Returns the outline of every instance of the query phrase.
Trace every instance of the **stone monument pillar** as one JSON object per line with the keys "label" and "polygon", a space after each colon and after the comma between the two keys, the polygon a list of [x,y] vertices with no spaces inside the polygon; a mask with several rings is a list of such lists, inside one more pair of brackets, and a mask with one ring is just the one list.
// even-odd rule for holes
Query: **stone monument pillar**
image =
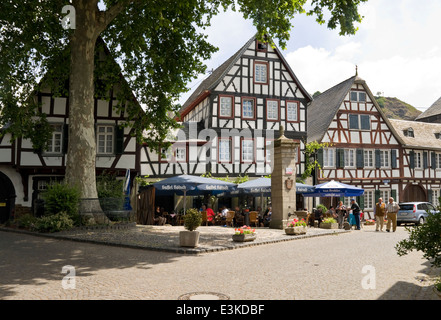
{"label": "stone monument pillar", "polygon": [[270,224],[269,228],[280,229],[284,229],[289,221],[295,217],[289,217],[287,213],[295,214],[296,208],[296,173],[297,151],[299,144],[293,140],[289,139],[284,136],[284,130],[283,126],[280,126],[280,137],[274,141],[272,172],[271,177],[271,200],[272,212]]}

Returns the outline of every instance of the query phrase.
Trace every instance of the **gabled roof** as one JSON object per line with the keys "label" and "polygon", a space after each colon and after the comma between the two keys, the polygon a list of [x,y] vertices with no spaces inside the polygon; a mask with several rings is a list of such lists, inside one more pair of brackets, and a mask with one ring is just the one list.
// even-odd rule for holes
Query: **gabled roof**
{"label": "gabled roof", "polygon": [[382,110],[366,83],[366,81],[356,75],[344,81],[329,89],[317,97],[310,105],[307,110],[307,120],[308,118],[307,129],[308,133],[307,140],[309,142],[316,141],[320,143],[348,93],[354,83],[363,85],[364,89],[374,105],[396,138],[402,143],[402,141],[391,124],[389,120]]}
{"label": "gabled roof", "polygon": [[[188,112],[206,97],[208,96],[211,90],[213,90],[229,71],[240,57],[241,57],[250,45],[257,39],[257,35],[254,35],[240,49],[227,60],[212,72],[210,76],[206,78],[190,96],[187,100],[183,105],[180,111],[181,117],[185,116]],[[277,55],[284,65],[285,67],[292,77],[305,97],[311,101],[313,99],[310,95],[301,84],[277,47],[273,49]]]}
{"label": "gabled roof", "polygon": [[425,118],[432,117],[430,116],[440,115],[441,113],[441,96],[436,102],[432,104],[432,106],[418,116],[415,120],[419,120]]}
{"label": "gabled roof", "polygon": [[[437,123],[430,123],[414,121],[402,120],[391,119],[389,120],[395,130],[402,141],[404,147],[414,148],[435,149],[441,150],[441,140],[435,136],[441,133],[441,124]],[[414,137],[405,136],[404,132],[410,128],[412,128],[414,132]]]}
{"label": "gabled roof", "polygon": [[314,99],[307,109],[307,126],[308,136],[307,138],[308,142],[315,141],[320,142],[324,136],[347,94],[350,90],[357,77],[354,76],[340,83],[324,92]]}

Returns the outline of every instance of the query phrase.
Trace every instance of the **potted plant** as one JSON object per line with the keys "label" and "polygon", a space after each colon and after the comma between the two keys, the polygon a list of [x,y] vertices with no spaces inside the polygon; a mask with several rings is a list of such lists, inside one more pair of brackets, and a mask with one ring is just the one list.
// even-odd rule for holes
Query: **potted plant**
{"label": "potted plant", "polygon": [[371,219],[367,219],[369,220],[366,220],[364,224],[367,225],[375,225],[375,220]]}
{"label": "potted plant", "polygon": [[257,238],[256,237],[255,229],[251,229],[251,227],[243,225],[245,226],[238,228],[235,229],[235,233],[232,237],[233,241],[238,242],[244,242],[253,241]]}
{"label": "potted plant", "polygon": [[306,234],[307,229],[307,225],[304,219],[299,220],[297,219],[292,219],[294,220],[290,222],[285,229],[285,233],[288,235],[297,235]]}
{"label": "potted plant", "polygon": [[327,229],[336,229],[338,228],[338,224],[336,220],[333,218],[325,218],[320,224],[320,228]]}
{"label": "potted plant", "polygon": [[202,221],[202,215],[198,210],[194,209],[188,209],[184,217],[184,228],[187,230],[180,231],[179,235],[180,239],[180,246],[187,247],[197,247],[199,243],[199,231],[195,230],[201,225]]}

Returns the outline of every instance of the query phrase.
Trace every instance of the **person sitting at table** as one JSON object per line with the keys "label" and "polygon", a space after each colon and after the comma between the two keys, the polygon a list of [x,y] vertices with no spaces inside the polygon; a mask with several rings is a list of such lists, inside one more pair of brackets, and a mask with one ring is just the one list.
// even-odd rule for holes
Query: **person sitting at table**
{"label": "person sitting at table", "polygon": [[320,225],[323,220],[323,214],[322,209],[315,209],[314,207],[313,211],[314,215],[314,219],[318,221],[318,227],[320,227]]}
{"label": "person sitting at table", "polygon": [[215,213],[214,212],[211,208],[210,206],[202,205],[202,211],[206,211],[207,215],[207,221],[212,224],[214,224]]}
{"label": "person sitting at table", "polygon": [[160,225],[164,225],[166,223],[166,219],[167,218],[163,217],[163,208],[160,208],[158,205],[155,211],[155,213],[154,220],[155,224]]}
{"label": "person sitting at table", "polygon": [[326,213],[326,215],[329,217],[333,217],[331,218],[337,219],[337,215],[335,210],[333,206],[331,206]]}
{"label": "person sitting at table", "polygon": [[234,221],[234,225],[237,227],[239,227],[243,226],[244,222],[244,215],[238,206],[236,206],[235,209]]}
{"label": "person sitting at table", "polygon": [[263,221],[263,226],[265,227],[269,227],[269,224],[271,220],[272,211],[272,207],[268,207],[265,213],[264,212]]}

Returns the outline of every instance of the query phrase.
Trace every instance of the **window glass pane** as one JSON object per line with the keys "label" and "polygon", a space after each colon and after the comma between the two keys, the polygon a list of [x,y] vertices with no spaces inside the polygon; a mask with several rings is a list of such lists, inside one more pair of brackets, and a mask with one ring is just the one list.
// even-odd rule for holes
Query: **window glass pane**
{"label": "window glass pane", "polygon": [[276,101],[267,101],[267,119],[274,120],[278,120],[278,102]]}
{"label": "window glass pane", "polygon": [[358,99],[358,97],[357,92],[351,91],[350,96],[350,100],[353,101],[357,101]]}
{"label": "window glass pane", "polygon": [[243,105],[242,112],[243,112],[242,116],[245,118],[254,118],[254,101],[249,99],[247,100],[243,100]]}
{"label": "window glass pane", "polygon": [[289,102],[287,104],[287,120],[290,121],[295,121],[299,120],[297,118],[298,109],[297,111],[297,103]]}
{"label": "window glass pane", "polygon": [[220,140],[219,143],[219,160],[222,161],[230,161],[230,140]]}
{"label": "window glass pane", "polygon": [[361,129],[364,130],[370,130],[370,116],[368,115],[360,115],[360,119]]}
{"label": "window glass pane", "polygon": [[352,129],[359,129],[358,116],[359,115],[350,114],[349,117],[349,128]]}
{"label": "window glass pane", "polygon": [[221,97],[220,100],[220,116],[229,117],[233,116],[232,115],[232,98],[230,97]]}
{"label": "window glass pane", "polygon": [[267,65],[265,64],[255,64],[255,82],[266,83],[267,79]]}
{"label": "window glass pane", "polygon": [[254,144],[252,140],[243,140],[242,143],[242,160],[245,161],[252,161],[254,157],[253,156],[254,150],[253,146]]}

